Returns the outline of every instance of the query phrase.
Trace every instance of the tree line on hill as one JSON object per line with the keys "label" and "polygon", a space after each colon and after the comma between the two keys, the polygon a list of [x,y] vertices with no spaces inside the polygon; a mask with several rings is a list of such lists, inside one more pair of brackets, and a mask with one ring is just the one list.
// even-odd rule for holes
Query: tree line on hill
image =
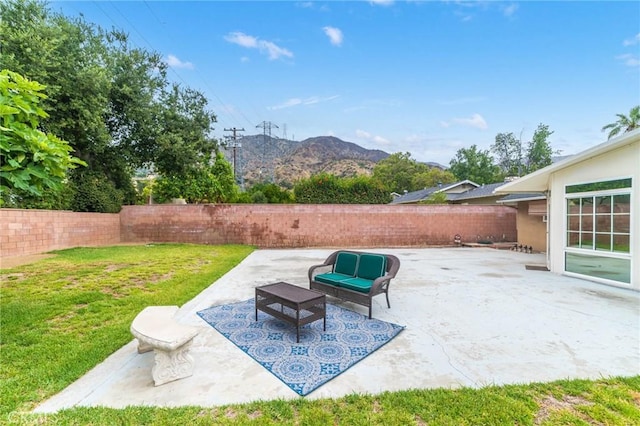
{"label": "tree line on hill", "polygon": [[[207,98],[200,92],[168,81],[167,65],[159,53],[132,46],[127,35],[117,30],[108,31],[85,21],[83,17],[71,18],[50,11],[45,3],[33,0],[0,2],[0,69],[0,155],[0,207],[67,209],[77,211],[118,212],[122,205],[146,202],[151,195],[159,203],[182,197],[188,202],[291,203],[389,203],[392,192],[401,193],[466,179],[482,184],[500,182],[507,176],[521,176],[550,164],[554,153],[548,138],[554,133],[542,122],[526,144],[512,133],[499,133],[489,150],[480,150],[476,145],[458,150],[447,171],[411,159],[411,153],[396,153],[376,163],[371,175],[339,177],[324,173],[298,180],[290,190],[268,182],[260,182],[242,192],[236,184],[231,167],[220,152],[218,141],[210,136],[217,117],[208,108]],[[611,137],[637,128],[640,121],[640,107],[635,106],[629,115],[618,114],[618,121],[602,127]],[[133,179],[139,169],[151,169],[156,177],[152,180]]]}

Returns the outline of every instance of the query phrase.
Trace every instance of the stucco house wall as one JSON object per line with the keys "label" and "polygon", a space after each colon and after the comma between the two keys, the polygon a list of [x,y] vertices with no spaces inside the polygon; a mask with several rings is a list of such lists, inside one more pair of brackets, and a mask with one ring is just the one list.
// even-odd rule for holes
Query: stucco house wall
{"label": "stucco house wall", "polygon": [[565,271],[564,256],[564,249],[566,242],[566,215],[565,186],[570,185],[627,178],[632,177],[632,186],[631,203],[632,207],[630,252],[632,259],[631,286],[640,291],[640,216],[640,137],[636,142],[591,158],[569,167],[557,171],[550,176],[549,214],[550,226],[549,266],[551,271],[561,273]]}
{"label": "stucco house wall", "polygon": [[[502,194],[540,192],[547,194],[547,201],[549,242],[547,256],[548,266],[552,272],[578,276],[598,282],[636,290],[640,290],[640,128],[612,139],[500,187],[495,191]],[[617,193],[621,197],[620,211],[612,209],[610,222],[614,224],[623,219],[625,229],[612,233],[614,244],[618,235],[624,235],[628,240],[628,250],[614,250],[590,246],[588,239],[594,228],[590,228],[589,215],[579,213],[577,219],[587,226],[585,233],[581,228],[571,234],[586,234],[586,247],[579,248],[581,243],[572,242],[572,248],[567,248],[567,202],[569,197],[576,202],[594,197],[603,199],[604,204],[599,207],[607,207],[606,197],[612,196],[613,201]],[[598,189],[595,185],[581,193],[579,187],[573,194],[567,194],[567,186],[608,182],[625,180],[625,187],[620,189]],[[565,258],[571,253],[574,271],[569,273]],[[586,202],[587,213],[597,206]],[[603,215],[606,225],[608,212],[606,208]],[[607,232],[598,235],[596,227],[596,238],[600,235],[606,238]],[[595,219],[601,221],[600,214],[596,214]],[[623,217],[627,208],[629,213],[627,217]],[[609,184],[604,187],[618,188]],[[576,216],[574,211],[571,221]]]}
{"label": "stucco house wall", "polygon": [[543,215],[533,215],[529,213],[530,202],[526,201],[517,203],[517,211],[516,222],[518,239],[518,243],[523,245],[530,246],[537,252],[547,252],[547,223],[543,219]]}

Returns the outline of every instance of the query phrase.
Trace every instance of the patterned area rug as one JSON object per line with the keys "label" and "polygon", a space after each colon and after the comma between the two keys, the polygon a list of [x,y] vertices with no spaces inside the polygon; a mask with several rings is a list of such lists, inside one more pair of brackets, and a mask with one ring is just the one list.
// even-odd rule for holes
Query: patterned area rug
{"label": "patterned area rug", "polygon": [[378,349],[395,337],[405,327],[375,319],[369,319],[364,315],[327,303],[326,308],[326,331],[323,331],[323,321],[319,320],[300,328],[300,343],[296,343],[296,327],[260,311],[256,322],[254,299],[244,301],[225,305],[214,306],[197,313],[200,317],[278,378],[298,394],[304,396],[340,374]]}

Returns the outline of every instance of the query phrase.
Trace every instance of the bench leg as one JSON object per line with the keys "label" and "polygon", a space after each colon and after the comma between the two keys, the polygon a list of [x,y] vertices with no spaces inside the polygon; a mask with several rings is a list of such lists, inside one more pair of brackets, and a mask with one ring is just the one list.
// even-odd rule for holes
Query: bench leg
{"label": "bench leg", "polygon": [[166,351],[156,348],[154,349],[155,353],[155,362],[151,372],[156,386],[176,380],[191,376],[193,373],[193,360],[189,352],[192,341],[192,339],[182,346],[173,351]]}
{"label": "bench leg", "polygon": [[153,350],[154,349],[151,345],[147,344],[142,341],[138,339],[138,353],[140,354],[148,352]]}

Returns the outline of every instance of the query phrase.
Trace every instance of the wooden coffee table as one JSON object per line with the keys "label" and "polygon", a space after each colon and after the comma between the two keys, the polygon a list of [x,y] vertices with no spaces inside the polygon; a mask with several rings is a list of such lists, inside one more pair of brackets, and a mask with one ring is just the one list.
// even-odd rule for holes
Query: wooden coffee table
{"label": "wooden coffee table", "polygon": [[[299,343],[299,327],[323,318],[323,328],[326,332],[326,299],[325,294],[315,291],[293,285],[285,282],[277,282],[279,283],[269,284],[255,288],[255,317],[257,322],[259,310],[296,326],[297,343]],[[290,309],[285,311],[285,307]]]}

